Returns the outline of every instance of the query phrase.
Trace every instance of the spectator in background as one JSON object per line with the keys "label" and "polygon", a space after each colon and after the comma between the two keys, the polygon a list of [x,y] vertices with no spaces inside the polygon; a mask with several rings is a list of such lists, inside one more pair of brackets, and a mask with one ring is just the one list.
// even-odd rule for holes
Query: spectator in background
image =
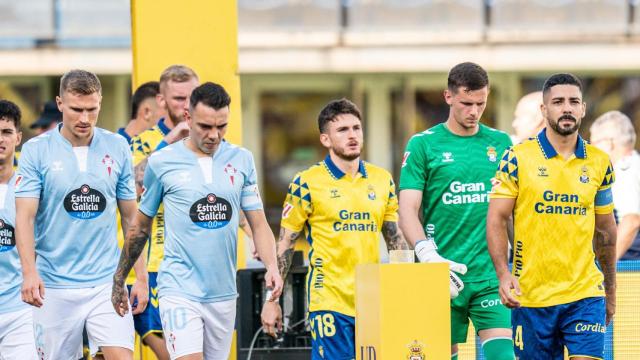
{"label": "spectator in background", "polygon": [[612,188],[616,219],[618,223],[616,255],[616,260],[635,260],[640,259],[640,238],[638,234],[640,227],[640,156],[634,149],[636,138],[636,133],[631,121],[626,115],[618,111],[609,111],[596,119],[590,129],[590,135],[591,143],[608,153],[613,164],[616,178]]}
{"label": "spectator in background", "polygon": [[524,96],[519,100],[514,113],[514,118],[512,125],[515,133],[512,136],[512,143],[517,144],[529,138],[534,137],[546,126],[539,106],[542,104],[542,91],[537,91]]}
{"label": "spectator in background", "polygon": [[41,134],[53,128],[62,121],[62,114],[59,110],[55,101],[47,101],[44,106],[43,110],[38,119],[30,125],[30,129],[32,129],[36,136]]}
{"label": "spectator in background", "polygon": [[117,133],[123,136],[131,144],[131,139],[146,130],[150,129],[155,126],[158,122],[165,114],[164,110],[158,103],[157,97],[159,93],[159,82],[155,81],[150,81],[139,86],[134,93],[131,100],[131,119],[126,126],[118,129]]}

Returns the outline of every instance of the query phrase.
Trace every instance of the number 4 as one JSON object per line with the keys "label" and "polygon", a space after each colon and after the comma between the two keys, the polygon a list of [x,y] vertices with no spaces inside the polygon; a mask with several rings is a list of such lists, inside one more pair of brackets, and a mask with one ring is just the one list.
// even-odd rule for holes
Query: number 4
{"label": "number 4", "polygon": [[522,326],[520,325],[519,324],[516,328],[516,330],[514,340],[514,345],[520,349],[521,350],[523,350],[524,346],[522,332]]}

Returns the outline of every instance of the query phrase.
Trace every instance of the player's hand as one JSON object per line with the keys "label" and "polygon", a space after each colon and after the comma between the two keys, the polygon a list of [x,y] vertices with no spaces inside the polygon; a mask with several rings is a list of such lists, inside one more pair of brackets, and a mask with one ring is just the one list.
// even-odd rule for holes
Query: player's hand
{"label": "player's hand", "polygon": [[261,319],[263,330],[265,333],[273,337],[277,337],[277,332],[282,331],[282,311],[278,301],[266,301],[262,308]]}
{"label": "player's hand", "polygon": [[500,277],[499,293],[501,300],[502,304],[509,308],[516,308],[521,306],[520,302],[515,298],[514,294],[520,297],[521,292],[518,279],[510,273],[506,272],[503,276]]}
{"label": "player's hand", "polygon": [[464,284],[456,273],[464,275],[467,271],[466,265],[458,263],[442,257],[437,252],[437,247],[433,241],[434,240],[422,240],[417,243],[414,250],[420,262],[425,263],[448,263],[450,271],[450,298],[454,300],[464,288]]}
{"label": "player's hand", "polygon": [[26,273],[23,274],[23,282],[21,290],[21,297],[23,301],[29,304],[37,307],[41,307],[44,301],[45,289],[44,284],[36,269],[32,272]]}
{"label": "player's hand", "polygon": [[133,285],[131,289],[131,293],[129,296],[129,301],[132,306],[132,314],[135,315],[142,313],[145,310],[149,300],[149,290],[147,281],[140,280],[136,280]]}
{"label": "player's hand", "polygon": [[275,269],[268,269],[265,275],[265,280],[266,288],[271,289],[271,299],[265,299],[268,301],[273,301],[277,300],[280,296],[282,292],[283,286],[283,281],[277,268]]}
{"label": "player's hand", "polygon": [[608,326],[613,319],[615,313],[616,307],[616,295],[615,291],[613,291],[608,294],[607,294],[605,298],[606,304],[606,325]]}
{"label": "player's hand", "polygon": [[164,140],[167,144],[171,144],[184,138],[189,135],[189,127],[186,121],[182,121],[176,125],[164,138]]}
{"label": "player's hand", "polygon": [[120,280],[116,280],[114,279],[111,298],[112,304],[117,314],[123,317],[129,310],[129,305],[128,292],[124,283],[124,279]]}

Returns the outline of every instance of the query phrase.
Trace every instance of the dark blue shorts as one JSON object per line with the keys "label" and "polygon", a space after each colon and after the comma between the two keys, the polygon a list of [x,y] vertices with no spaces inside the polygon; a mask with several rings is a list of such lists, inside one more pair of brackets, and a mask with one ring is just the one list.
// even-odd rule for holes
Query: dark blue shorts
{"label": "dark blue shorts", "polygon": [[312,343],[312,360],[325,360],[329,359],[336,360],[350,360],[355,359],[355,318],[340,313],[329,311],[316,311],[309,313],[309,321],[311,325]]}
{"label": "dark blue shorts", "polygon": [[514,346],[516,358],[521,360],[534,359],[564,359],[564,345],[568,350],[569,356],[582,356],[597,359],[604,359],[605,323],[605,297],[594,297],[580,300],[571,303],[541,308],[517,308],[512,311],[512,319]]}
{"label": "dark blue shorts", "polygon": [[[162,325],[159,312],[159,308],[157,286],[157,272],[148,272],[149,280],[149,301],[147,306],[143,313],[134,316],[134,326],[138,335],[143,339],[148,335],[154,333],[162,337]],[[130,292],[132,286],[128,286]]]}

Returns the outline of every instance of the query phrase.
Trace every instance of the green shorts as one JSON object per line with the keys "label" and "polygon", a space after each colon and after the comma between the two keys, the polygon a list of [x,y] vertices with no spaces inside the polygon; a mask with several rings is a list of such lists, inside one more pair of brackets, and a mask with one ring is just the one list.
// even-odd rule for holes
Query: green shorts
{"label": "green shorts", "polygon": [[481,330],[497,328],[506,328],[511,329],[511,310],[501,304],[498,288],[500,282],[496,279],[482,281],[474,282],[465,282],[465,286],[461,294],[455,299],[451,301],[451,338],[452,344],[465,343],[467,338],[469,323],[469,318],[473,323],[476,333]]}

